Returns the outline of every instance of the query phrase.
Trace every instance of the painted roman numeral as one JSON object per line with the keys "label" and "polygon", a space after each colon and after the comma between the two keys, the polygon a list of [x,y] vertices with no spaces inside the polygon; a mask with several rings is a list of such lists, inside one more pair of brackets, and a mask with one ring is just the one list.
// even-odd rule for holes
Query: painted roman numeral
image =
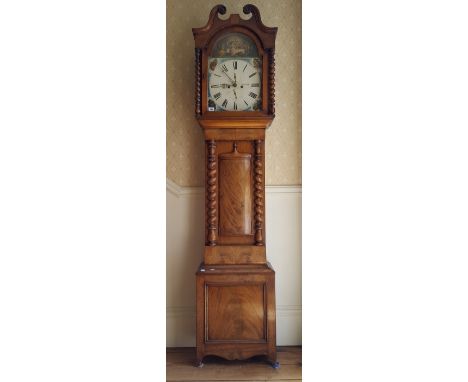
{"label": "painted roman numeral", "polygon": [[216,100],[220,98],[221,94],[220,92],[217,93],[213,95],[215,96],[213,96]]}
{"label": "painted roman numeral", "polygon": [[228,102],[228,101],[226,98],[222,104],[222,107],[226,107]]}
{"label": "painted roman numeral", "polygon": [[246,105],[249,106],[249,104],[244,100],[243,100]]}
{"label": "painted roman numeral", "polygon": [[214,75],[218,77],[222,77],[221,76],[215,73],[211,73]]}
{"label": "painted roman numeral", "polygon": [[217,84],[214,85],[211,85],[211,88],[218,88],[221,86]]}
{"label": "painted roman numeral", "polygon": [[259,87],[260,84],[258,83],[254,83],[250,85],[252,86],[250,87]]}
{"label": "painted roman numeral", "polygon": [[234,110],[237,110],[237,104],[238,103],[234,102]]}
{"label": "painted roman numeral", "polygon": [[252,73],[250,76],[249,74],[249,78],[253,77],[256,73],[257,75],[257,72]]}
{"label": "painted roman numeral", "polygon": [[226,66],[226,65],[223,64],[222,67],[222,71],[227,72],[228,70]]}
{"label": "painted roman numeral", "polygon": [[237,69],[237,61],[233,61],[233,67],[236,71]]}
{"label": "painted roman numeral", "polygon": [[251,93],[250,91],[249,96],[255,99],[257,96],[258,95],[252,92]]}
{"label": "painted roman numeral", "polygon": [[247,64],[246,64],[243,70],[243,72],[244,72],[247,66]]}

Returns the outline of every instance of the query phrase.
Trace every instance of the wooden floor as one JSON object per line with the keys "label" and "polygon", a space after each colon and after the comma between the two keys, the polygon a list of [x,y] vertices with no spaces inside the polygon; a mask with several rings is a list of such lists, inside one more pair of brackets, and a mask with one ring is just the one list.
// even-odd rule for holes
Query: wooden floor
{"label": "wooden floor", "polygon": [[195,348],[167,348],[166,367],[166,381],[195,381],[199,382],[216,381],[245,381],[255,382],[262,381],[301,381],[301,367],[302,363],[301,352],[301,347],[278,347],[277,354],[277,359],[280,364],[280,369],[274,369],[261,357],[257,357],[244,361],[227,361],[217,357],[205,357],[204,362],[204,366],[200,368],[195,367]]}

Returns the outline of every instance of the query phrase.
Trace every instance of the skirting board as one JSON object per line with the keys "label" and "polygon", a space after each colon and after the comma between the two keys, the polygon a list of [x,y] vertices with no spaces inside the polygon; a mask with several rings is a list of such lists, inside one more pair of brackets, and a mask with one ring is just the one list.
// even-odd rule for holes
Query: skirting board
{"label": "skirting board", "polygon": [[[196,322],[195,307],[167,307],[166,312],[166,347],[194,347],[196,342],[195,333],[195,324]],[[276,307],[277,334],[277,346],[288,346],[299,345],[302,343],[301,338],[301,323],[302,311],[301,306],[286,305]]]}
{"label": "skirting board", "polygon": [[[166,347],[195,347],[195,272],[201,260],[204,246],[204,187],[182,187],[167,179],[166,256]],[[266,186],[266,229],[267,257],[276,272],[277,341],[278,346],[301,345],[301,226],[301,186]]]}

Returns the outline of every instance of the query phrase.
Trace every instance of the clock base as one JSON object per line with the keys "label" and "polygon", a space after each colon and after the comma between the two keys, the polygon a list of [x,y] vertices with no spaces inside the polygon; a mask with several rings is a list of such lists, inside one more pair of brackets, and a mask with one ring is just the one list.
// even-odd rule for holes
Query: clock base
{"label": "clock base", "polygon": [[276,365],[276,328],[275,305],[275,273],[269,264],[221,265],[206,265],[202,262],[196,274],[197,282],[197,363],[201,364],[204,357],[208,355],[214,355],[230,360],[243,360],[263,354],[272,365]]}

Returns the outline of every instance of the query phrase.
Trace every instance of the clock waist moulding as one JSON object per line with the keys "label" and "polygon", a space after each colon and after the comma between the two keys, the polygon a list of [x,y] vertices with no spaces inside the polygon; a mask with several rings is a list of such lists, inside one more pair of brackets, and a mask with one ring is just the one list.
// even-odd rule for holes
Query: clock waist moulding
{"label": "clock waist moulding", "polygon": [[198,366],[202,366],[205,355],[215,355],[231,360],[263,355],[277,368],[276,349],[275,272],[266,259],[265,232],[265,131],[273,121],[275,112],[274,89],[275,64],[274,57],[277,28],[266,27],[262,22],[259,11],[255,6],[248,4],[243,7],[243,13],[252,16],[246,20],[234,13],[224,21],[217,16],[226,14],[226,7],[218,4],[210,12],[208,23],[202,28],[193,28],[195,44],[195,112],[197,120],[204,133],[205,147],[206,200],[205,217],[205,246],[203,260],[196,274],[196,353]]}

